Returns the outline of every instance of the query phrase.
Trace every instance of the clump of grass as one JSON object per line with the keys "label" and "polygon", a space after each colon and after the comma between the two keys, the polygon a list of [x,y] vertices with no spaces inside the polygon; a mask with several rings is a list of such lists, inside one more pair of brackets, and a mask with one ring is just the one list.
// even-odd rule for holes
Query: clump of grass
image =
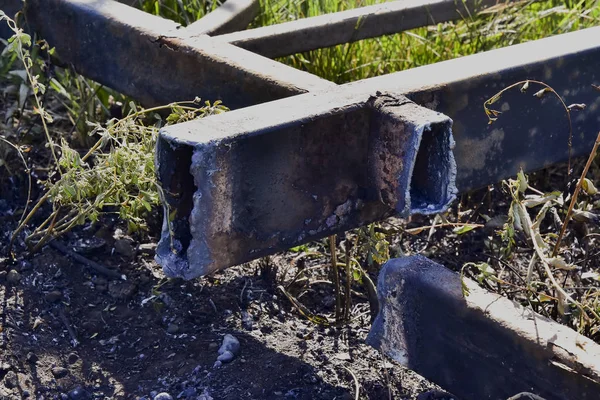
{"label": "clump of grass", "polygon": [[137,6],[144,11],[170,19],[184,25],[188,25],[204,16],[215,9],[223,3],[223,1],[217,0],[131,0],[128,4]]}
{"label": "clump of grass", "polygon": [[[499,5],[477,15],[464,15],[464,20],[415,29],[402,33],[350,43],[281,58],[281,62],[315,74],[338,83],[343,83],[403,70],[541,38],[598,25],[600,21],[600,1],[560,1],[552,0],[539,2],[525,1]],[[267,14],[258,23],[267,25],[310,16],[376,3],[376,1],[352,2],[303,1],[294,3],[291,7],[282,1],[265,1],[263,7]]]}
{"label": "clump of grass", "polygon": [[[218,102],[212,105],[208,102],[198,109],[199,101],[175,103],[149,109],[139,109],[131,103],[131,113],[121,120],[111,119],[106,126],[94,122],[91,136],[99,137],[94,145],[82,156],[75,150],[71,148],[66,140],[61,140],[59,165],[63,172],[57,180],[45,182],[46,193],[33,208],[24,222],[25,224],[47,200],[52,202],[52,210],[51,215],[26,238],[26,243],[35,245],[32,250],[37,250],[52,237],[60,236],[87,221],[96,222],[103,211],[107,209],[115,209],[121,219],[127,222],[129,231],[132,232],[145,227],[145,215],[160,203],[160,187],[156,179],[154,164],[154,149],[159,129],[163,126],[219,113],[228,110]],[[165,122],[157,112],[171,109],[171,114]]]}
{"label": "clump of grass", "polygon": [[[62,82],[75,82],[78,87],[78,95],[72,95],[55,76],[42,83],[43,75],[34,73],[40,69],[31,54],[32,39],[9,18],[0,13],[0,19],[7,21],[14,34],[10,39],[5,50],[12,62],[18,60],[20,84],[18,103],[24,109],[28,100],[33,97],[35,114],[39,116],[46,141],[46,146],[52,156],[48,178],[40,182],[45,192],[21,221],[11,238],[9,250],[20,233],[47,202],[51,203],[51,212],[47,218],[25,236],[25,242],[35,252],[51,238],[65,234],[75,227],[88,221],[96,222],[100,214],[109,210],[117,213],[122,220],[126,221],[130,232],[145,227],[145,215],[160,202],[160,187],[156,179],[154,164],[154,148],[159,129],[165,125],[174,124],[223,112],[228,110],[218,102],[201,104],[200,99],[144,109],[130,101],[128,115],[121,119],[113,118],[102,124],[90,116],[97,113],[92,109],[90,114],[84,114],[85,103],[78,109],[69,108],[76,96],[90,92],[88,82],[76,76],[62,75]],[[84,121],[94,144],[81,155],[66,138],[51,134],[50,125],[55,121],[50,112],[44,107],[43,96],[49,86],[70,103],[61,102],[71,116]],[[3,134],[1,143],[8,143],[18,150]],[[96,100],[100,87],[98,86],[90,100]],[[171,113],[164,120],[159,113],[166,111]],[[76,128],[78,122],[72,117],[71,121]],[[23,215],[29,208],[27,203]]]}
{"label": "clump of grass", "polygon": [[48,77],[48,85],[55,95],[49,98],[48,108],[54,110],[56,114],[65,115],[69,125],[71,126],[68,130],[67,137],[72,144],[82,148],[89,147],[94,143],[93,137],[89,135],[95,123],[103,123],[112,118],[121,118],[123,113],[128,114],[131,100],[117,92],[82,76],[69,69],[53,68]]}
{"label": "clump of grass", "polygon": [[[497,276],[496,271],[485,262],[473,263],[466,263],[461,270],[461,274],[470,269],[480,283],[496,283],[500,285],[511,285],[526,295],[526,304],[533,306],[534,304],[548,316],[552,316],[575,328],[580,332],[593,338],[600,330],[600,310],[598,306],[598,287],[592,287],[584,294],[577,288],[584,277],[598,280],[597,271],[582,273],[581,268],[574,262],[572,253],[583,243],[590,240],[589,233],[582,238],[573,237],[567,246],[562,246],[568,224],[576,216],[584,232],[588,232],[588,224],[596,225],[599,219],[594,210],[594,197],[599,193],[593,182],[586,177],[595,158],[600,142],[600,132],[571,194],[569,186],[563,191],[542,192],[530,185],[527,177],[521,170],[516,179],[505,180],[504,185],[511,199],[506,221],[499,233],[503,245],[495,245],[502,249],[502,258],[510,264],[517,246],[517,236],[521,236],[532,251],[527,268],[522,270],[510,268],[522,283],[515,285]],[[531,83],[543,87],[533,95],[540,98],[549,92],[558,98],[564,109],[569,122],[569,140],[567,144],[570,156],[571,144],[571,110],[586,108],[584,104],[576,104],[567,106],[553,88],[542,82],[530,81],[523,81],[511,85],[503,89],[484,103],[484,111],[492,124],[501,113],[490,108],[507,90],[517,87],[525,94]],[[571,158],[569,158],[566,175],[571,174]],[[553,221],[549,225],[546,221],[546,216],[553,216]],[[565,216],[561,222],[561,212]]]}

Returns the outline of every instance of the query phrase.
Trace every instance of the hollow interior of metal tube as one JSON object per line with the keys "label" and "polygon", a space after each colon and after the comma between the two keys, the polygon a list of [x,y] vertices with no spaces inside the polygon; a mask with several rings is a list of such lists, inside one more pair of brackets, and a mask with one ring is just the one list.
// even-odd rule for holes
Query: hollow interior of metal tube
{"label": "hollow interior of metal tube", "polygon": [[456,197],[455,179],[456,175],[456,166],[452,150],[454,144],[450,127],[448,123],[433,123],[423,128],[422,134],[413,169],[410,187],[410,205],[411,213],[430,214],[443,211]]}

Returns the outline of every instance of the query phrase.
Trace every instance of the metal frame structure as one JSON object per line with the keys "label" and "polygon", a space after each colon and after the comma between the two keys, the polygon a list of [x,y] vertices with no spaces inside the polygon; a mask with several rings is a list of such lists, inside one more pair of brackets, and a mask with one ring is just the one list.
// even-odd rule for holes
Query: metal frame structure
{"label": "metal frame structure", "polygon": [[[160,133],[156,151],[156,169],[165,193],[165,220],[156,258],[168,275],[188,279],[396,214],[433,213],[446,209],[458,192],[478,188],[515,175],[521,167],[527,172],[567,159],[590,151],[600,122],[600,94],[593,88],[600,83],[600,27],[580,31],[342,85],[331,82],[271,60],[276,57],[392,33],[462,17],[499,2],[495,0],[403,0],[257,29],[243,30],[259,11],[256,0],[227,0],[219,9],[186,28],[111,0],[27,0],[25,14],[30,27],[40,33],[76,71],[139,100],[147,106],[200,97],[223,102],[234,111],[164,128]],[[507,318],[508,301],[483,293],[465,301],[458,276],[425,260],[392,260],[379,277],[378,290],[383,308],[367,340],[372,346],[461,395],[479,398],[533,388],[551,398],[597,398],[597,372],[587,356],[599,350],[580,351],[574,331],[542,321],[533,323],[514,310]],[[507,115],[491,125],[482,107],[485,101],[507,85],[526,80],[542,81],[553,87],[567,103],[586,103],[586,109],[570,114],[573,145],[569,150],[569,124],[559,99],[549,95],[541,99],[515,91],[504,93],[496,107]],[[485,379],[472,379],[473,373],[486,377],[506,371],[506,364],[525,371],[492,384]],[[13,13],[21,7],[20,0],[0,0],[0,9]],[[436,358],[420,346],[439,346]],[[539,336],[539,322],[549,331]],[[556,346],[556,332],[563,344]]]}
{"label": "metal frame structure", "polygon": [[[445,207],[454,195],[454,178],[459,192],[481,187],[516,174],[520,168],[530,171],[568,159],[569,126],[558,99],[548,96],[541,100],[515,91],[503,95],[498,108],[509,114],[490,126],[482,108],[485,100],[504,87],[519,80],[541,80],[554,87],[567,103],[586,103],[589,107],[572,115],[574,157],[590,150],[600,118],[597,113],[600,97],[591,84],[599,84],[600,28],[593,28],[343,85],[336,84],[269,59],[275,57],[403,31],[439,22],[459,19],[501,2],[497,0],[402,0],[261,28],[244,30],[259,10],[256,0],[227,0],[220,8],[186,28],[113,0],[28,0],[24,11],[29,25],[55,47],[61,59],[73,65],[78,72],[128,95],[148,106],[199,97],[222,101],[234,111],[161,130],[157,153],[158,176],[168,193],[163,202],[176,214],[174,220],[167,219],[157,258],[169,275],[191,278],[411,209],[427,213],[427,208],[410,205],[411,188],[426,188],[432,212]],[[383,176],[391,170],[377,161],[383,151],[404,167],[394,167],[395,179]],[[398,152],[398,141],[416,145],[409,157]],[[22,4],[17,0],[0,0],[0,9],[15,10]],[[433,131],[442,131],[424,147],[420,140]],[[431,128],[428,118],[441,127],[449,121],[453,130]],[[390,189],[394,194],[391,199],[380,193]],[[401,172],[409,170],[409,177],[401,179]],[[430,176],[445,176],[443,182]],[[304,178],[291,183],[292,176]]]}

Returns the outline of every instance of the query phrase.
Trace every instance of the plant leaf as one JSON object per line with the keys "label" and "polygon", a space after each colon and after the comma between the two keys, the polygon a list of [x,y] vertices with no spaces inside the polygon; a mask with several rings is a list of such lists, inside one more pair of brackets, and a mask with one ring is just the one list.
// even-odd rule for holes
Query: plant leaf
{"label": "plant leaf", "polygon": [[597,189],[591,180],[587,178],[584,178],[583,182],[582,180],[582,187],[585,191],[586,193],[590,195],[594,195],[598,193],[598,191]]}
{"label": "plant leaf", "polygon": [[464,225],[455,227],[453,230],[453,232],[459,235],[461,235],[470,231],[471,231],[477,227],[476,225],[470,224],[466,224]]}

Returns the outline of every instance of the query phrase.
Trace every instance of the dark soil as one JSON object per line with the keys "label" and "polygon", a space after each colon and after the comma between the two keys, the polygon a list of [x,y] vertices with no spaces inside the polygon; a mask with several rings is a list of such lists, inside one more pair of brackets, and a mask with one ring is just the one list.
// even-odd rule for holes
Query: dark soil
{"label": "dark soil", "polygon": [[[17,262],[0,257],[0,399],[34,398],[39,399],[165,399],[157,394],[164,392],[177,399],[355,399],[355,377],[361,399],[450,399],[449,395],[440,394],[432,383],[388,360],[364,343],[370,327],[371,316],[367,291],[355,281],[350,324],[339,327],[318,325],[305,318],[278,287],[282,286],[312,313],[332,318],[335,305],[333,286],[328,277],[329,263],[325,241],[312,243],[309,247],[260,260],[193,281],[166,279],[153,259],[156,237],[141,235],[133,239],[123,234],[118,221],[106,218],[96,225],[79,228],[58,241],[87,258],[126,276],[126,280],[103,275],[76,261],[52,244],[33,256],[27,256],[21,243],[17,243]],[[420,253],[457,271],[467,262],[490,262],[501,278],[518,284],[533,252],[518,234],[517,249],[507,263],[498,252],[496,235],[510,204],[498,185],[463,196],[446,215],[453,220],[483,224],[482,214],[492,218],[482,227],[460,236],[447,228],[426,229],[410,235],[406,229],[440,223],[431,217],[416,217],[407,222],[391,219],[377,226],[377,231],[386,233],[391,257]],[[581,272],[598,270],[595,240],[583,251],[577,243],[585,241],[575,228],[568,231],[565,242],[571,248],[572,260],[582,266]],[[6,196],[0,211],[0,254],[5,255],[9,236],[17,222],[16,206],[22,198]],[[230,363],[215,363],[225,334],[234,335],[240,342],[241,351]],[[561,186],[563,180],[557,166],[531,176],[544,191]],[[518,300],[521,295],[510,286],[501,286],[482,280],[482,286]],[[532,302],[534,310],[553,317],[553,307]],[[376,281],[378,269],[376,262],[367,272]],[[308,272],[299,279],[292,279],[301,268]],[[159,226],[157,219],[150,230],[156,232]],[[369,267],[363,253],[360,262]],[[311,251],[321,254],[311,258]]]}
{"label": "dark soil", "polygon": [[[363,342],[371,325],[367,299],[358,296],[354,299],[353,322],[342,328],[317,326],[301,316],[277,288],[278,283],[272,272],[296,262],[289,254],[272,258],[268,269],[263,261],[229,269],[210,277],[189,281],[164,279],[152,256],[153,245],[114,239],[107,229],[86,228],[66,239],[72,249],[84,243],[84,256],[127,276],[126,281],[101,276],[48,245],[39,254],[12,263],[3,258],[0,265],[0,399],[34,398],[39,399],[112,399],[151,398],[160,392],[167,392],[174,398],[203,399],[355,399],[354,373],[359,382],[361,399],[401,399],[430,398],[424,393],[434,386],[414,373],[384,360],[381,355]],[[316,283],[302,299],[316,312],[328,313],[332,311],[331,286]],[[232,362],[216,366],[217,352],[225,334],[233,334],[241,343],[241,352]],[[132,249],[134,257],[125,256]]]}

